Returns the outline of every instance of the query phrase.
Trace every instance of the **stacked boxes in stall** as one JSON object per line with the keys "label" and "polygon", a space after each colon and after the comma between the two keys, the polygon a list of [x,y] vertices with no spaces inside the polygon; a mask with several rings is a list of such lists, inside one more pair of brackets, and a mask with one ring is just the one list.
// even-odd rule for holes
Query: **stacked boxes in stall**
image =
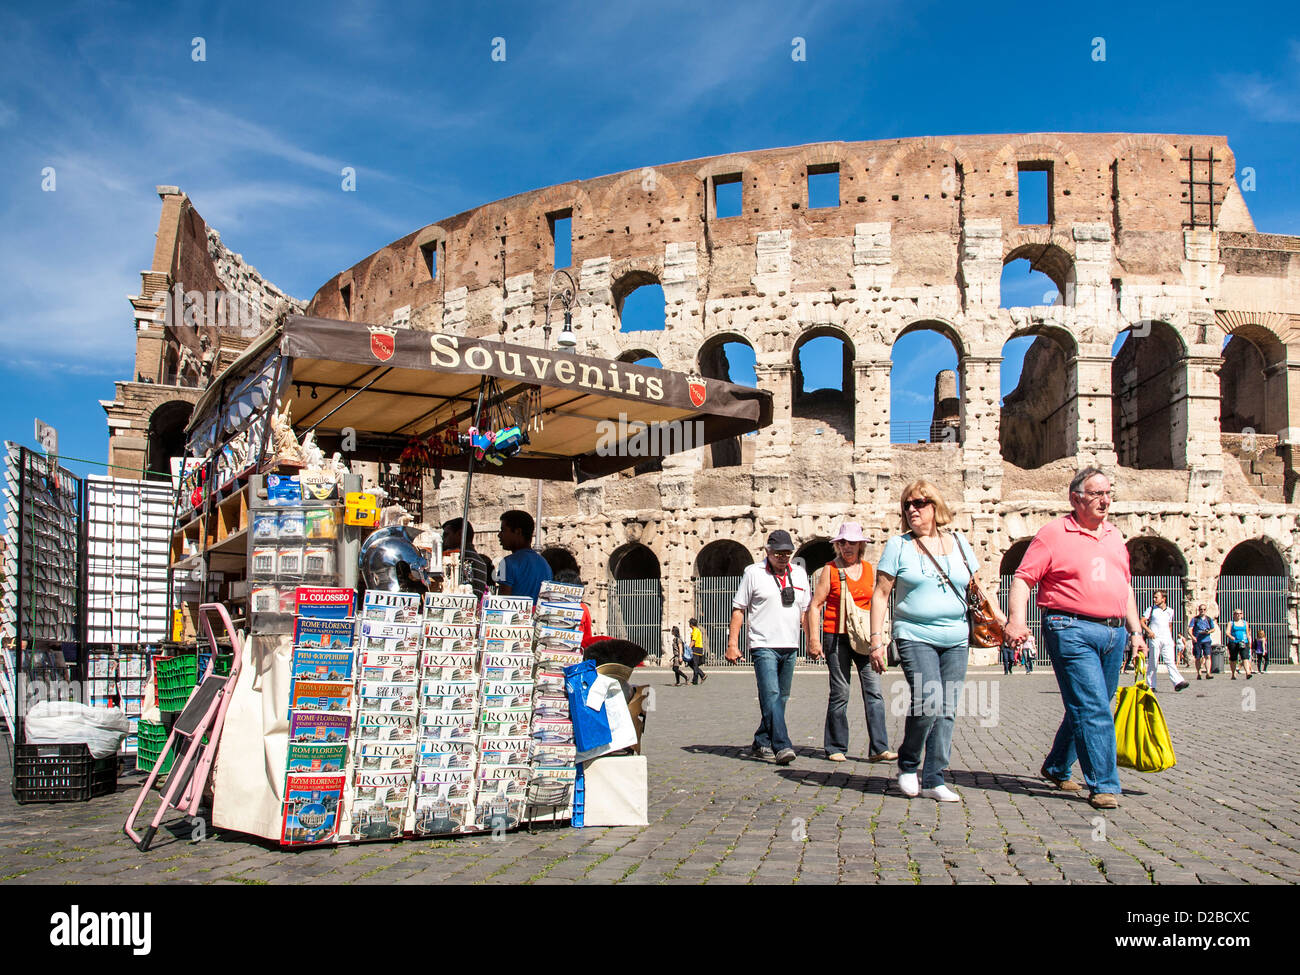
{"label": "stacked boxes in stall", "polygon": [[86,630],[88,643],[134,646],[166,640],[168,634],[167,581],[174,490],[169,484],[92,476],[86,480],[86,593],[87,607]]}
{"label": "stacked boxes in stall", "polygon": [[423,836],[457,833],[472,828],[476,770],[478,766],[477,729],[480,684],[478,669],[479,650],[478,601],[472,593],[429,593],[425,594],[420,661],[420,703],[413,828],[416,835]]}
{"label": "stacked boxes in stall", "polygon": [[570,817],[576,774],[576,752],[564,678],[564,668],[582,661],[582,585],[543,583],[536,611],[536,690],[533,705],[531,764],[533,778],[531,787],[534,818],[561,819]]}
{"label": "stacked boxes in stall", "polygon": [[529,767],[530,739],[534,686],[532,670],[533,600],[527,597],[486,596],[483,602],[481,674],[482,681],[478,747],[479,767],[476,779],[474,822],[476,829],[497,831],[517,827],[523,818],[531,772]]}
{"label": "stacked boxes in stall", "polygon": [[251,612],[259,617],[258,632],[265,635],[275,631],[273,617],[279,614],[286,619],[295,611],[295,592],[299,586],[327,586],[339,579],[339,546],[341,511],[337,504],[337,488],[332,481],[323,486],[311,483],[304,485],[298,477],[267,475],[265,479],[266,499],[253,498],[250,513],[248,573],[251,584]]}
{"label": "stacked boxes in stall", "polygon": [[402,835],[405,829],[416,751],[415,734],[419,683],[417,679],[421,629],[419,595],[415,593],[367,591],[358,623],[359,654],[357,682],[358,708],[350,805],[350,833],[357,839],[383,839]]}
{"label": "stacked boxes in stall", "polygon": [[289,715],[289,735],[282,842],[286,845],[306,845],[332,842],[338,834],[344,792],[354,668],[353,590],[336,588],[298,587],[294,593],[295,610]]}

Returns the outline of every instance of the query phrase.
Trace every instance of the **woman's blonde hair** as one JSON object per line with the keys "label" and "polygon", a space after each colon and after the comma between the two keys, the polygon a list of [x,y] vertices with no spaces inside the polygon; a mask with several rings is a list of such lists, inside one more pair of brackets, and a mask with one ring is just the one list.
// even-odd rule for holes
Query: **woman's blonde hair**
{"label": "woman's blonde hair", "polygon": [[936,527],[942,527],[952,522],[952,514],[937,487],[931,482],[924,478],[920,478],[909,483],[902,491],[900,497],[900,505],[901,525],[904,532],[910,531],[911,527],[908,520],[905,502],[910,496],[915,495],[931,500],[934,504]]}

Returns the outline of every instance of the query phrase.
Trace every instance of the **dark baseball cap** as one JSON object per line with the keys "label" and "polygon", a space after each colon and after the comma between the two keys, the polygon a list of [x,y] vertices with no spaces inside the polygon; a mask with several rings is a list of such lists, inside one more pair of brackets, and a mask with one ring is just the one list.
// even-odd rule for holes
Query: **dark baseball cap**
{"label": "dark baseball cap", "polygon": [[789,533],[784,530],[775,530],[768,537],[766,545],[767,548],[774,551],[794,551],[795,546]]}

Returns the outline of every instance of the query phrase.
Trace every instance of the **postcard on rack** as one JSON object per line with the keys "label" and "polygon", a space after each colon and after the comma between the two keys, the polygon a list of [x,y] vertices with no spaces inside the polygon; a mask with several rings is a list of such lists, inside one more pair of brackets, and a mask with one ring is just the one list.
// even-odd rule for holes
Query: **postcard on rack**
{"label": "postcard on rack", "polygon": [[533,740],[530,762],[536,769],[552,767],[557,768],[574,768],[576,760],[576,747],[572,745],[564,745],[548,744]]}
{"label": "postcard on rack", "polygon": [[508,766],[484,765],[480,763],[476,776],[477,780],[477,792],[480,798],[489,795],[524,798],[535,771],[526,765]]}
{"label": "postcard on rack", "polygon": [[466,800],[472,798],[475,786],[475,773],[470,770],[449,770],[429,768],[416,768],[416,781],[418,794],[424,796],[433,795],[450,800]]}
{"label": "postcard on rack", "polygon": [[442,653],[438,651],[426,649],[421,656],[421,678],[425,680],[440,681],[465,682],[476,681],[478,677],[476,670],[477,655],[473,653]]}
{"label": "postcard on rack", "polygon": [[317,711],[293,711],[290,717],[289,741],[295,743],[346,743],[351,725],[351,719],[348,714],[324,713]]}
{"label": "postcard on rack", "polygon": [[470,824],[473,816],[473,803],[469,800],[450,801],[435,795],[417,795],[415,805],[415,815],[414,832],[416,836],[432,836],[459,833]]}
{"label": "postcard on rack", "polygon": [[352,650],[321,650],[308,647],[296,647],[293,652],[291,676],[294,680],[349,681],[352,677],[352,668],[354,656]]}
{"label": "postcard on rack", "polygon": [[569,630],[579,630],[584,616],[584,608],[580,602],[564,602],[551,600],[549,601],[539,601],[534,617],[535,623],[540,626]]}
{"label": "postcard on rack", "polygon": [[435,741],[454,743],[461,742],[472,743],[479,737],[475,712],[437,712],[425,711],[420,714],[419,725],[420,742]]}
{"label": "postcard on rack", "polygon": [[344,775],[310,775],[290,774],[287,779],[283,809],[281,842],[285,845],[308,845],[332,842],[336,838],[337,822],[346,781]]}
{"label": "postcard on rack", "polygon": [[347,682],[299,681],[294,683],[291,693],[290,711],[349,712],[353,685]]}
{"label": "postcard on rack", "polygon": [[354,591],[350,589],[315,587],[297,587],[294,594],[295,612],[299,617],[322,619],[347,619],[352,617]]}
{"label": "postcard on rack", "polygon": [[478,631],[476,626],[438,622],[424,622],[422,630],[422,642],[425,649],[434,649],[444,652],[459,652],[478,651]]}
{"label": "postcard on rack", "polygon": [[529,764],[531,755],[532,739],[526,737],[518,738],[492,738],[480,737],[478,745],[480,766],[492,765],[501,766],[520,766]]}
{"label": "postcard on rack", "polygon": [[421,767],[473,771],[477,763],[477,749],[473,741],[458,742],[423,739],[419,742],[416,764]]}
{"label": "postcard on rack", "polygon": [[539,719],[550,720],[571,720],[568,697],[550,694],[546,695],[535,695],[533,701],[533,713],[535,721]]}
{"label": "postcard on rack", "polygon": [[357,718],[357,736],[359,742],[415,742],[417,735],[417,720],[415,714],[372,712],[361,711]]}
{"label": "postcard on rack", "polygon": [[451,593],[429,592],[424,595],[424,621],[448,624],[473,624],[477,622],[478,612],[478,599],[473,593]]}
{"label": "postcard on rack", "polygon": [[503,683],[483,683],[481,693],[482,706],[484,710],[502,710],[531,708],[533,700],[533,684],[531,680],[525,682]]}
{"label": "postcard on rack", "polygon": [[346,744],[331,745],[308,743],[297,743],[291,741],[288,747],[286,766],[289,774],[308,773],[323,774],[340,773],[345,770],[348,749]]}
{"label": "postcard on rack", "polygon": [[341,648],[348,648],[353,645],[354,631],[354,621],[350,619],[316,619],[308,617],[299,617],[295,620],[294,637],[294,645],[299,646]]}
{"label": "postcard on rack", "polygon": [[366,592],[362,605],[362,617],[367,620],[393,623],[414,624],[420,622],[420,598],[418,593],[390,592],[370,590]]}
{"label": "postcard on rack", "polygon": [[[418,677],[416,662],[418,658],[416,654],[401,655],[402,661],[397,663],[383,665],[373,664],[363,664],[360,668],[360,677],[363,682],[412,683],[417,681]],[[380,655],[390,659],[399,655]]]}
{"label": "postcard on rack", "polygon": [[538,627],[536,634],[539,649],[543,647],[554,649],[561,649],[568,648],[568,652],[580,652],[582,635],[579,631],[544,625]]}
{"label": "postcard on rack", "polygon": [[580,602],[585,592],[585,586],[581,585],[559,583],[552,581],[542,582],[539,591],[539,601],[553,599],[563,601]]}
{"label": "postcard on rack", "polygon": [[482,618],[487,624],[510,625],[532,625],[535,602],[528,596],[511,596],[489,595],[484,598],[482,610]]}
{"label": "postcard on rack", "polygon": [[526,798],[522,796],[506,797],[494,795],[484,795],[480,793],[475,798],[473,829],[497,832],[517,828],[522,820],[526,804]]}
{"label": "postcard on rack", "polygon": [[401,836],[403,832],[407,806],[407,800],[405,796],[390,802],[367,799],[358,799],[354,796],[351,812],[352,838],[359,840],[371,840],[395,838]]}
{"label": "postcard on rack", "polygon": [[417,709],[418,683],[393,684],[369,681],[360,681],[358,688],[359,707],[361,711],[391,713],[415,713]]}
{"label": "postcard on rack", "polygon": [[533,665],[533,657],[529,655],[520,657],[516,655],[495,655],[491,658],[485,655],[482,662],[482,679],[486,682],[503,682],[532,681]]}
{"label": "postcard on rack", "polygon": [[511,709],[507,710],[484,710],[479,713],[479,732],[482,737],[523,737],[531,734],[532,713],[530,709]]}
{"label": "postcard on rack", "polygon": [[365,741],[357,743],[356,768],[372,771],[409,770],[415,766],[416,746],[414,742],[397,744],[386,742],[374,742]]}
{"label": "postcard on rack", "polygon": [[531,737],[541,745],[574,745],[573,728],[571,721],[550,719],[540,719],[532,724]]}

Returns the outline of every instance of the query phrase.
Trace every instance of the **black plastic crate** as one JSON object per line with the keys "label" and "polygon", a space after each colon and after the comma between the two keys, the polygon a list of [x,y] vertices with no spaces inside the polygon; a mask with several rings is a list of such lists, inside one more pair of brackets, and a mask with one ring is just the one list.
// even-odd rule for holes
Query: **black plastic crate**
{"label": "black plastic crate", "polygon": [[42,803],[79,802],[114,793],[117,785],[118,761],[116,756],[96,760],[85,743],[69,744],[25,744],[16,747],[13,786],[13,795],[19,804]]}

